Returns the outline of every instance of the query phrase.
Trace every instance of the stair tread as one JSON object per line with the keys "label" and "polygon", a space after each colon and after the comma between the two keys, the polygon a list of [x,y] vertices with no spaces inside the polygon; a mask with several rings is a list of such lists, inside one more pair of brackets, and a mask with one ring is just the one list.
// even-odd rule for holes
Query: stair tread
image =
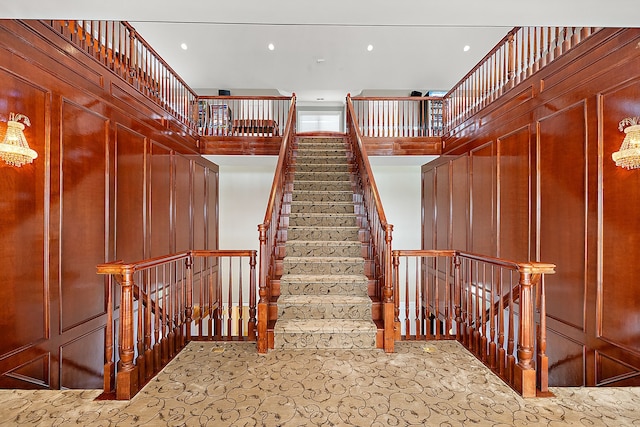
{"label": "stair tread", "polygon": [[297,274],[286,274],[281,276],[281,282],[314,283],[324,283],[341,282],[345,283],[349,282],[356,283],[368,283],[368,279],[365,275],[357,274],[343,274],[321,275]]}
{"label": "stair tread", "polygon": [[358,241],[334,241],[312,240],[289,240],[284,244],[287,245],[314,246],[314,245],[331,246],[360,246],[363,244]]}
{"label": "stair tread", "polygon": [[376,332],[377,328],[375,324],[372,320],[344,319],[285,319],[277,321],[274,329],[274,333],[307,333],[311,332],[326,333],[363,333]]}
{"label": "stair tread", "polygon": [[312,295],[306,294],[308,295],[279,295],[278,304],[302,304],[306,305],[313,304],[323,304],[348,305],[371,304],[371,299],[367,296],[366,296],[331,294],[320,294]]}

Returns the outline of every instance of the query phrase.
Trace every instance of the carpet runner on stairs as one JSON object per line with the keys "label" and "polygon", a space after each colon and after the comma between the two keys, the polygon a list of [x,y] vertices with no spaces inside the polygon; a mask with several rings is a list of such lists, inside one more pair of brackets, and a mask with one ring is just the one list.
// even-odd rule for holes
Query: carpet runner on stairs
{"label": "carpet runner on stairs", "polygon": [[278,303],[278,318],[274,330],[274,348],[322,349],[335,348],[376,348],[376,326],[372,319],[372,303],[367,291],[368,279],[365,275],[365,261],[361,254],[361,246],[357,221],[354,211],[353,194],[345,143],[341,138],[305,138],[299,140],[296,160],[291,207]]}

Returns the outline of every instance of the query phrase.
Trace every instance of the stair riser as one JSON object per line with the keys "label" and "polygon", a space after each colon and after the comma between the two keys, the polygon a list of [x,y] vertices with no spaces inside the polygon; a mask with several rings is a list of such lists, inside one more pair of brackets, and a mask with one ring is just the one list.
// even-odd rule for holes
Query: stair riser
{"label": "stair riser", "polygon": [[353,200],[353,193],[345,191],[345,192],[317,191],[300,191],[294,190],[292,194],[292,201],[310,201],[343,202],[348,202]]}
{"label": "stair riser", "polygon": [[354,208],[353,204],[348,202],[339,204],[335,203],[305,203],[300,201],[296,201],[291,203],[291,213],[349,213],[354,213]]}
{"label": "stair riser", "polygon": [[274,349],[374,349],[376,344],[375,334],[367,333],[282,333],[274,332]]}
{"label": "stair riser", "polygon": [[329,228],[325,229],[311,228],[297,228],[293,226],[290,226],[287,231],[288,240],[320,241],[358,241],[359,233],[357,228]]}
{"label": "stair riser", "polygon": [[297,147],[299,152],[303,152],[309,150],[319,150],[338,151],[345,152],[347,147],[342,143],[299,143]]}
{"label": "stair riser", "polygon": [[290,242],[286,244],[285,256],[302,257],[318,256],[325,257],[357,257],[361,256],[361,244],[355,241],[353,245],[346,246],[344,245],[330,245],[329,241],[327,245],[317,244],[298,244],[295,242]]}
{"label": "stair riser", "polygon": [[278,320],[295,319],[340,319],[363,320],[368,320],[372,319],[372,315],[371,304],[362,304],[358,305],[348,304],[335,304],[293,305],[283,305],[279,302],[278,307]]}
{"label": "stair riser", "polygon": [[303,262],[291,261],[285,258],[283,265],[283,274],[307,274],[311,275],[344,274],[364,275],[365,271],[364,266],[364,262],[360,261],[348,262]]}
{"label": "stair riser", "polygon": [[352,186],[350,181],[296,181],[294,185],[294,190],[311,191],[353,191]]}
{"label": "stair riser", "polygon": [[347,150],[343,147],[328,148],[320,147],[321,148],[314,147],[299,147],[296,155],[298,159],[302,158],[311,157],[339,157],[347,161]]}
{"label": "stair riser", "polygon": [[282,282],[280,286],[280,295],[334,295],[357,296],[368,296],[367,284],[334,282],[336,283],[288,283]]}
{"label": "stair riser", "polygon": [[334,172],[349,173],[349,164],[324,164],[302,163],[297,163],[295,166],[296,173],[301,172]]}
{"label": "stair riser", "polygon": [[294,178],[296,182],[301,181],[339,181],[337,182],[346,181],[350,181],[350,174],[347,172],[338,172],[327,171],[323,172],[294,172]]}
{"label": "stair riser", "polygon": [[289,218],[289,226],[310,226],[333,227],[353,227],[357,226],[357,218],[352,214],[348,214],[343,216],[335,215],[323,215],[317,216],[315,215],[306,217],[299,214],[291,214]]}

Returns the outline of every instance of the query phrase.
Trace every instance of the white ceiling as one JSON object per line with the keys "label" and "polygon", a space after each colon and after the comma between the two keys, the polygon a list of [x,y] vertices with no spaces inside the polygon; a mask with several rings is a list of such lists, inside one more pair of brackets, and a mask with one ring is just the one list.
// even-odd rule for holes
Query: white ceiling
{"label": "white ceiling", "polygon": [[[459,80],[514,26],[529,25],[590,26],[637,26],[640,22],[639,0],[537,0],[533,2],[518,0],[244,0],[114,0],[107,2],[80,0],[1,0],[0,18],[108,19],[129,21],[151,45],[198,94],[209,94],[222,87],[236,93],[256,92],[288,94],[295,91],[301,101],[314,101],[321,97],[326,101],[343,100],[346,93],[408,94],[412,90],[448,90]],[[275,44],[275,51],[267,50],[268,43]],[[181,50],[180,43],[188,44],[188,50]],[[462,52],[465,45],[472,47],[468,52]],[[370,44],[375,48],[370,52],[365,48]]]}

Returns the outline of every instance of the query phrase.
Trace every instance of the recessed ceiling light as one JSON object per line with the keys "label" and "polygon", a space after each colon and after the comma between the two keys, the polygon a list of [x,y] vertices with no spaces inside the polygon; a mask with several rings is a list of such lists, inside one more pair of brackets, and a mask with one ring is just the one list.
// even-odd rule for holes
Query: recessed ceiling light
{"label": "recessed ceiling light", "polygon": [[269,43],[268,48],[271,52],[272,51],[276,48],[275,47],[273,43]]}
{"label": "recessed ceiling light", "polygon": [[464,53],[465,52],[468,52],[470,50],[470,46],[469,45],[465,45],[463,48]]}
{"label": "recessed ceiling light", "polygon": [[188,48],[187,44],[185,43],[181,43],[180,47],[184,50],[187,50]]}
{"label": "recessed ceiling light", "polygon": [[374,45],[370,44],[367,46],[367,50],[370,52],[372,51],[374,47],[372,46]]}

